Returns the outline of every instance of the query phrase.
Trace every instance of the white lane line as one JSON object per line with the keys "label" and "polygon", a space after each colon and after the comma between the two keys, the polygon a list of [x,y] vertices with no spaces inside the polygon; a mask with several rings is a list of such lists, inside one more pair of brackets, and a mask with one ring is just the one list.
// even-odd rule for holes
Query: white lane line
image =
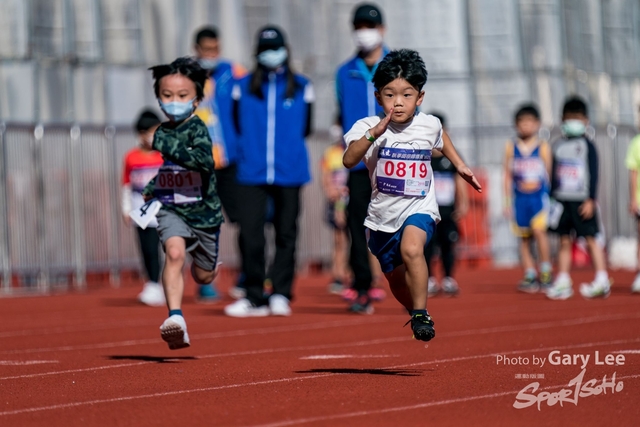
{"label": "white lane line", "polygon": [[[553,321],[541,323],[467,330],[441,333],[440,338],[486,334],[501,332],[511,332],[525,330],[532,330],[597,323],[606,321],[625,320],[640,318],[640,313],[600,316],[596,317],[592,316],[561,321]],[[358,319],[297,325],[264,328],[191,335],[192,341],[196,339],[212,339],[243,336],[271,334],[304,330],[305,331],[362,324],[381,323],[388,322],[392,317],[369,318],[365,320]],[[133,346],[138,345],[157,344],[161,341],[155,337],[154,339],[132,340],[81,345],[74,345],[59,347],[38,348],[15,350],[0,351],[0,354],[25,354],[62,351],[69,351],[92,350]]]}
{"label": "white lane line", "polygon": [[332,373],[328,373],[309,376],[303,376],[245,383],[234,384],[222,386],[209,387],[193,389],[164,392],[134,396],[130,396],[106,399],[98,399],[90,401],[77,402],[39,407],[21,409],[17,410],[0,412],[0,416],[12,415],[50,410],[60,409],[105,403],[126,401],[169,396],[202,392],[206,392],[251,386],[255,386],[297,381],[300,380],[318,378],[337,375]]}
{"label": "white lane line", "polygon": [[[234,384],[223,386],[211,387],[143,395],[106,399],[101,399],[90,401],[55,405],[0,412],[0,416],[59,409],[102,403],[107,403],[174,395],[190,393],[214,391],[247,386],[254,386],[284,382],[298,381],[338,375],[348,375],[341,373],[328,373],[324,374],[294,377],[277,380],[270,380],[246,383]],[[442,359],[419,363],[397,365],[380,368],[381,370],[388,369],[397,369],[428,364],[432,364],[452,362],[490,357],[495,357],[496,354],[506,354],[529,353],[535,351],[547,351],[547,349],[535,348],[537,349],[530,349],[507,352],[493,353],[481,355]],[[574,348],[580,348],[598,346],[625,344],[631,342],[640,342],[640,338],[633,340],[618,340],[607,342],[587,343],[572,345],[561,347],[552,347],[556,350],[564,350]],[[107,367],[88,369],[89,370],[108,369],[112,367],[117,367],[147,364],[153,362],[140,362],[132,364],[113,365]],[[640,375],[628,377],[621,377],[617,379],[630,378],[634,378]],[[497,397],[498,395],[487,395],[485,396]]]}
{"label": "white lane line", "polygon": [[325,354],[327,355],[315,355],[300,357],[299,360],[323,360],[346,359],[360,359],[383,358],[387,358],[400,357],[400,355],[355,355],[351,354],[333,355]]}
{"label": "white lane line", "polygon": [[[40,329],[23,329],[0,332],[0,338],[5,338],[23,336],[46,335],[69,333],[98,330],[102,330],[119,329],[123,327],[136,326],[152,326],[156,325],[157,321],[141,320],[137,321],[78,326],[62,326]],[[468,310],[462,310],[458,312],[450,312],[451,318],[457,320],[469,317],[475,317],[488,315],[495,317],[504,314],[512,314],[519,311],[519,308],[503,310],[498,309],[502,306],[491,307],[483,306],[483,310],[475,310],[473,314],[468,314]],[[553,304],[538,310],[537,313],[550,313],[558,311],[569,312],[573,310],[583,310],[583,307],[572,306],[568,309],[562,304]],[[615,303],[608,302],[607,308],[616,307],[622,307],[636,304],[629,304],[626,300],[622,300]],[[198,319],[197,323],[203,323],[204,319]],[[103,323],[105,319],[97,319]]]}
{"label": "white lane line", "polygon": [[[461,403],[478,400],[497,398],[512,395],[514,398],[520,390],[514,390],[503,392],[443,400],[432,402],[427,402],[420,404],[399,407],[395,407],[366,411],[359,411],[342,414],[337,414],[298,419],[250,426],[253,427],[284,427],[294,425],[299,425],[314,422],[319,422],[340,419],[376,415],[395,412],[407,411],[456,403]],[[551,390],[568,386],[565,384],[552,386],[542,387],[538,390]],[[631,379],[639,378],[640,374],[617,377],[616,380]]]}
{"label": "white lane line", "polygon": [[[320,378],[348,374],[334,373],[328,373],[308,376],[303,376],[235,384],[228,385],[157,393],[141,395],[87,401],[20,409],[0,412],[0,416],[14,415],[83,406],[161,397],[203,392],[208,392],[242,387],[274,384]],[[263,425],[255,427],[278,427],[339,418],[344,418],[415,409],[452,403],[459,403],[474,400],[497,397],[518,393],[518,390],[513,391],[445,400],[409,406],[370,411],[361,411],[345,414],[332,415],[321,417],[301,419]],[[623,376],[616,378],[620,380],[640,377],[640,373],[635,375]],[[549,389],[563,387],[567,384],[544,387],[544,389]],[[382,369],[393,369],[390,367]]]}
{"label": "white lane line", "polygon": [[631,349],[629,350],[624,350],[614,351],[611,353],[624,354],[640,354],[640,349]]}
{"label": "white lane line", "polygon": [[[373,340],[345,343],[324,344],[313,346],[274,348],[236,352],[201,355],[195,357],[198,359],[203,359],[229,357],[246,356],[283,352],[306,351],[326,349],[364,346],[391,343],[395,342],[408,341],[405,336]],[[626,344],[640,342],[640,339],[632,340],[621,340],[564,346],[563,347],[557,346],[552,347],[510,351],[500,353],[496,352],[483,355],[470,356],[422,362],[415,364],[403,365],[403,367],[416,366],[432,363],[441,363],[475,359],[487,357],[492,357],[498,354],[508,355],[534,351],[547,351],[586,347],[601,345],[611,345]],[[0,377],[0,381],[5,380],[31,378],[44,376],[93,371],[158,363],[154,361],[142,361],[144,362],[127,363],[69,370],[56,371],[12,376]]]}
{"label": "white lane line", "polygon": [[55,364],[60,362],[57,360],[29,360],[25,361],[15,360],[0,360],[0,365],[5,366],[22,366],[27,365],[50,364]]}
{"label": "white lane line", "polygon": [[[288,332],[315,330],[338,327],[351,326],[362,324],[381,323],[389,322],[390,317],[380,317],[378,318],[355,319],[327,322],[317,322],[309,324],[303,324],[255,329],[236,330],[232,331],[203,334],[191,334],[191,339],[213,339],[231,337],[272,334]],[[47,352],[60,351],[71,351],[101,349],[123,347],[150,344],[157,344],[161,342],[159,338],[152,339],[132,340],[81,345],[74,345],[58,347],[37,348],[14,350],[0,351],[0,354],[23,354]]]}

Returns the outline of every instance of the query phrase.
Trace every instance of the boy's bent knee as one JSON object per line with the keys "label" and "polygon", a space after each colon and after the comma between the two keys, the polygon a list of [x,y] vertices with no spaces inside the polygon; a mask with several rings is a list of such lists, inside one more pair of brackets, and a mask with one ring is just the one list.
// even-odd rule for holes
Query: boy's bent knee
{"label": "boy's bent knee", "polygon": [[211,271],[202,269],[194,264],[192,264],[191,269],[192,276],[198,284],[209,284],[215,279],[217,271],[215,270]]}
{"label": "boy's bent knee", "polygon": [[167,262],[176,263],[183,263],[185,259],[186,255],[184,249],[179,247],[168,247],[165,251],[166,258]]}

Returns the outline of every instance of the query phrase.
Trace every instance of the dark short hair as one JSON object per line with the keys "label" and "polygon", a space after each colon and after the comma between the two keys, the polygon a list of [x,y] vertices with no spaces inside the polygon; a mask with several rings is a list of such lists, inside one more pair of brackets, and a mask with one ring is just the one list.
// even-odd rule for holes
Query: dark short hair
{"label": "dark short hair", "polygon": [[536,120],[540,120],[540,115],[537,107],[533,104],[526,104],[519,107],[514,116],[514,120],[516,123],[524,116],[533,116]]}
{"label": "dark short hair", "polygon": [[439,112],[435,111],[437,112],[433,112],[427,113],[439,119],[440,123],[441,123],[442,127],[446,127],[446,116],[441,112]]}
{"label": "dark short hair", "polygon": [[423,60],[417,52],[409,49],[402,49],[389,52],[379,64],[373,77],[372,81],[376,89],[379,90],[397,78],[401,78],[407,81],[415,88],[420,91],[426,83],[428,74]]}
{"label": "dark short hair", "polygon": [[206,26],[208,27],[203,27],[199,29],[195,36],[194,41],[196,45],[200,44],[201,39],[205,38],[218,39],[218,30],[216,27],[210,26]]}
{"label": "dark short hair", "polygon": [[202,68],[195,59],[188,57],[182,57],[177,59],[170,64],[153,66],[148,69],[152,71],[154,82],[154,90],[156,97],[159,97],[159,83],[162,78],[168,75],[175,74],[181,74],[193,81],[196,88],[196,96],[197,100],[202,100],[204,97],[204,87],[209,75],[207,70]]}
{"label": "dark short hair", "polygon": [[586,102],[581,98],[577,96],[572,96],[567,98],[564,104],[562,111],[562,115],[564,116],[569,113],[580,114],[585,115],[583,116],[588,117],[588,108]]}
{"label": "dark short hair", "polygon": [[148,130],[160,124],[161,122],[160,118],[155,114],[155,112],[149,109],[144,109],[139,115],[137,120],[135,124],[135,128],[138,133],[146,132]]}

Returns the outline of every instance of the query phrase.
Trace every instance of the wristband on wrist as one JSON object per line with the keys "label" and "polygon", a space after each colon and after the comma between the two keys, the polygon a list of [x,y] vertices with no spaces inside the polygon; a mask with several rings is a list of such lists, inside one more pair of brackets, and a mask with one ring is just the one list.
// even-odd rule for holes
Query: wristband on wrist
{"label": "wristband on wrist", "polygon": [[376,138],[372,136],[369,129],[367,129],[364,135],[367,140],[371,142],[373,142],[377,139]]}

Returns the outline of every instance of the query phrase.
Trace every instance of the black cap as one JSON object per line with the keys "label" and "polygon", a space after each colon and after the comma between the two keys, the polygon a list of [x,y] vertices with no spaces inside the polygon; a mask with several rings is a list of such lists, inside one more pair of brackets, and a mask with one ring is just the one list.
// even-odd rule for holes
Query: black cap
{"label": "black cap", "polygon": [[382,15],[380,9],[376,6],[372,4],[360,4],[355,10],[353,20],[353,24],[361,22],[365,22],[372,23],[378,25],[382,25],[383,23]]}
{"label": "black cap", "polygon": [[266,26],[261,29],[258,33],[258,38],[257,47],[258,51],[273,49],[277,49],[285,46],[285,40],[283,32],[278,27],[272,26]]}

